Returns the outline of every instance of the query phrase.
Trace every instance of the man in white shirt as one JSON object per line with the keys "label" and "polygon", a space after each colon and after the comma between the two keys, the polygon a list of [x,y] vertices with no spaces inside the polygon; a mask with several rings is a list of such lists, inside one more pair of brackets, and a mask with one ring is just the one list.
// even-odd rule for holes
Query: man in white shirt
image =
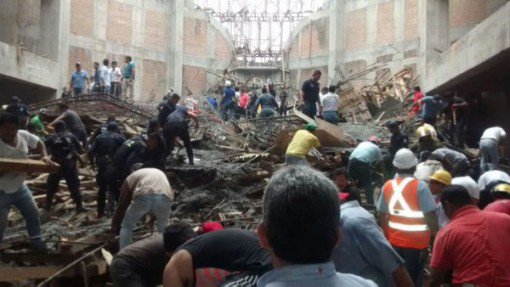
{"label": "man in white shirt", "polygon": [[104,58],[103,62],[103,66],[99,69],[100,71],[100,85],[103,93],[110,94],[111,88],[111,72],[109,66],[109,60]]}
{"label": "man in white shirt", "polygon": [[111,76],[111,82],[112,86],[111,87],[112,91],[112,95],[118,98],[120,98],[122,91],[122,72],[118,65],[117,61],[112,61]]}
{"label": "man in white shirt", "polygon": [[499,153],[499,147],[503,142],[506,137],[506,132],[500,127],[492,127],[485,130],[480,140],[480,148],[481,156],[480,167],[482,172],[485,172],[489,170],[493,170],[498,168],[500,156]]}
{"label": "man in white shirt", "polygon": [[[27,174],[22,172],[13,171],[0,168],[0,243],[2,242],[4,233],[7,226],[9,210],[13,205],[20,211],[26,222],[28,233],[34,249],[40,251],[45,251],[46,247],[41,238],[41,232],[39,216],[39,211],[33,197],[31,192],[24,183]],[[36,136],[24,130],[19,130],[18,119],[16,115],[6,113],[0,115],[0,158],[23,159],[28,159],[29,149],[35,149],[38,153],[43,155],[42,160],[49,164],[53,164],[48,155],[44,143]]]}
{"label": "man in white shirt", "polygon": [[328,89],[328,93],[321,99],[321,102],[323,106],[323,119],[326,121],[336,125],[338,124],[340,120],[339,117],[338,112],[340,101],[340,97],[335,93],[336,89],[336,86],[332,85],[330,85]]}

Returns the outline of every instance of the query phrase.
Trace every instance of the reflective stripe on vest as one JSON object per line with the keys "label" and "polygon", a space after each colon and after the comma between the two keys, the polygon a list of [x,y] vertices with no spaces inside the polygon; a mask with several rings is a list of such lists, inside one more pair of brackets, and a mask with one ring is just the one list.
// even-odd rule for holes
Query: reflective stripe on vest
{"label": "reflective stripe on vest", "polygon": [[[405,188],[414,178],[410,177],[403,179],[399,185],[396,179],[391,181],[393,192],[388,205],[390,215],[398,217],[420,219],[424,219],[424,214],[420,211],[415,211],[410,208],[403,195],[402,195]],[[390,220],[388,224],[391,228],[398,230],[413,232],[421,231],[425,231],[428,229],[427,225],[421,224],[413,224],[413,225],[394,222]],[[403,209],[394,209],[398,202]]]}

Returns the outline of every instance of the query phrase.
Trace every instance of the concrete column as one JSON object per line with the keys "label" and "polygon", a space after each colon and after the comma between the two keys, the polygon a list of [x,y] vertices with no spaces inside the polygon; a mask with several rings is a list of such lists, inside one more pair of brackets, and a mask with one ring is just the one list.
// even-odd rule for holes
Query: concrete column
{"label": "concrete column", "polygon": [[449,0],[420,0],[420,26],[420,43],[421,49],[425,57],[425,65],[433,59],[439,54],[447,50],[449,46]]}
{"label": "concrete column", "polygon": [[341,71],[345,49],[345,38],[346,8],[345,4],[346,0],[331,0],[329,12],[330,12],[329,19],[329,47],[328,70],[329,79],[328,80],[328,85],[336,82],[340,80]]}
{"label": "concrete column", "polygon": [[145,5],[143,0],[133,0],[133,11],[132,18],[133,16],[132,37],[132,43],[131,43],[134,47],[135,54],[130,56],[134,58],[136,66],[136,74],[137,74],[134,86],[134,101],[141,101],[145,95],[142,95],[143,91],[143,84],[142,80],[144,75],[144,63],[142,59],[144,58],[144,47],[145,25]]}
{"label": "concrete column", "polygon": [[[69,85],[68,81],[70,77],[68,73],[69,73],[69,48],[70,28],[71,6],[71,0],[59,0],[53,5],[58,5],[58,8],[55,8],[60,12],[52,17],[58,18],[58,23],[57,27],[58,43],[56,46],[58,47],[58,55],[60,55],[57,60],[58,62],[60,79],[59,80],[59,89],[65,86],[68,87]],[[58,99],[61,95],[61,90],[56,91],[56,96]]]}
{"label": "concrete column", "polygon": [[368,6],[366,7],[367,13],[367,19],[366,17],[367,25],[367,39],[366,39],[368,48],[369,47],[374,47],[376,44],[377,39],[377,35],[378,7],[378,2],[380,1],[374,0],[368,0]]}
{"label": "concrete column", "polygon": [[183,47],[184,13],[184,0],[176,0],[170,1],[169,16],[169,41],[168,45],[169,49],[167,55],[168,58],[167,63],[168,84],[175,89],[178,93],[182,94],[182,84],[183,54]]}

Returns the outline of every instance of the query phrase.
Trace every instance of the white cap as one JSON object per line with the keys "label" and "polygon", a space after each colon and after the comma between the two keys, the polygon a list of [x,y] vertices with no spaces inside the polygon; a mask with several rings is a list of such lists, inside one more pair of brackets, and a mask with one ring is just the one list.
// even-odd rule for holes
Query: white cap
{"label": "white cap", "polygon": [[418,160],[412,151],[406,148],[402,148],[396,153],[393,161],[393,165],[398,169],[403,170],[410,169],[414,167],[418,164]]}
{"label": "white cap", "polygon": [[225,80],[225,86],[231,86],[232,85],[231,81],[227,80],[226,82]]}
{"label": "white cap", "polygon": [[480,195],[480,189],[478,185],[471,177],[467,176],[462,176],[464,177],[456,177],[452,179],[451,184],[454,185],[458,185],[462,186],[467,189],[468,192],[472,198],[479,199]]}

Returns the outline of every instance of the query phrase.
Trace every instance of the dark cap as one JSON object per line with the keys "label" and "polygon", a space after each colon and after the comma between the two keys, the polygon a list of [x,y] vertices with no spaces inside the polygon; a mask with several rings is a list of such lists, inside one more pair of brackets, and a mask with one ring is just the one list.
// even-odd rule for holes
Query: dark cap
{"label": "dark cap", "polygon": [[53,122],[53,126],[55,130],[55,131],[60,132],[58,131],[62,131],[66,129],[66,125],[64,121],[60,120],[59,120],[54,123]]}
{"label": "dark cap", "polygon": [[115,132],[119,130],[119,128],[118,124],[114,121],[111,121],[107,123],[107,130],[109,131],[113,131]]}

